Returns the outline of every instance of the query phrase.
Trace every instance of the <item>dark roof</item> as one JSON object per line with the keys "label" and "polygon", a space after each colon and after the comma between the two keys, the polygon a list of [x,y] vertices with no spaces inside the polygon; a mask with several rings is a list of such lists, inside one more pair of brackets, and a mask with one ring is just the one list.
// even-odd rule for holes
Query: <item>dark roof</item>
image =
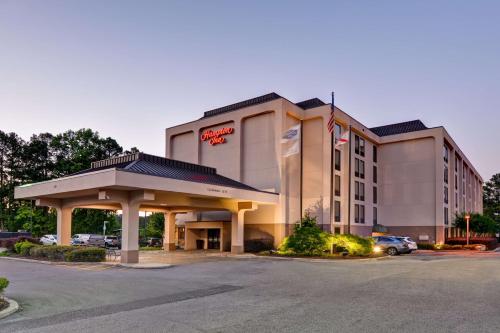
{"label": "dark roof", "polygon": [[169,178],[179,180],[231,187],[246,190],[259,191],[259,190],[235,180],[217,174],[216,169],[205,166],[161,157],[142,153],[136,153],[128,155],[121,156],[95,162],[92,163],[91,168],[76,173],[73,175],[82,174],[107,169],[115,168],[119,170],[132,172],[154,176]]}
{"label": "dark roof", "polygon": [[313,108],[326,105],[323,101],[318,98],[314,98],[297,103],[295,104],[305,110],[312,108]]}
{"label": "dark roof", "polygon": [[[234,111],[243,108],[272,101],[283,97],[274,92],[268,94],[253,98],[243,101],[222,107],[208,111],[204,112],[203,118],[219,115],[225,113]],[[313,98],[295,104],[304,110],[325,105],[327,104],[318,98]]]}
{"label": "dark roof", "polygon": [[411,121],[393,124],[382,126],[370,128],[370,130],[379,136],[386,136],[399,134],[425,130],[429,128],[423,124],[419,119]]}
{"label": "dark roof", "polygon": [[237,110],[243,108],[263,103],[275,100],[283,97],[273,92],[268,94],[257,97],[226,106],[208,111],[204,112],[204,118],[214,116],[225,113]]}

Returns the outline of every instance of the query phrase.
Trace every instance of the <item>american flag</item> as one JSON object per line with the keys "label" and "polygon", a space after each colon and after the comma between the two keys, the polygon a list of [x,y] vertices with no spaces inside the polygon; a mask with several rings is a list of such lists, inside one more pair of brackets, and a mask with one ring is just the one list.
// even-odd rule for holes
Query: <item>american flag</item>
{"label": "american flag", "polygon": [[328,130],[331,134],[333,130],[335,122],[334,121],[334,94],[332,91],[332,103],[330,116],[327,127],[328,127]]}

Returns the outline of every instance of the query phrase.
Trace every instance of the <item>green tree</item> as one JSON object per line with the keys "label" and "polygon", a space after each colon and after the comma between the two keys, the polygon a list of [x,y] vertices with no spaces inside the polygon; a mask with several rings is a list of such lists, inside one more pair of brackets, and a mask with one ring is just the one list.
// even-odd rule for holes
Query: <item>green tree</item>
{"label": "green tree", "polygon": [[14,199],[14,190],[15,186],[20,185],[24,178],[23,147],[25,143],[16,133],[7,133],[0,131],[0,230],[4,229],[13,230],[16,226],[14,218],[20,203]]}
{"label": "green tree", "polygon": [[279,250],[286,253],[288,252],[307,255],[321,255],[324,251],[329,250],[329,235],[321,230],[317,225],[316,218],[307,214],[301,219],[300,223],[295,226],[294,233],[284,240]]}
{"label": "green tree", "polygon": [[91,162],[117,156],[123,153],[123,149],[113,138],[101,138],[98,132],[95,132],[90,129],[81,129],[75,132],[71,130],[55,136],[51,142],[51,148],[54,161],[54,177],[59,177],[78,172],[82,170],[90,168]]}
{"label": "green tree", "polygon": [[[476,213],[471,213],[470,216],[469,228],[471,232],[477,235],[492,235],[500,231],[500,224],[488,216]],[[458,228],[462,230],[466,230],[466,221],[465,217],[466,213],[461,213],[463,214],[456,215],[453,225]]]}
{"label": "green tree", "polygon": [[500,173],[499,173],[492,176],[490,180],[484,184],[483,189],[483,208],[484,214],[494,220],[500,224]]}

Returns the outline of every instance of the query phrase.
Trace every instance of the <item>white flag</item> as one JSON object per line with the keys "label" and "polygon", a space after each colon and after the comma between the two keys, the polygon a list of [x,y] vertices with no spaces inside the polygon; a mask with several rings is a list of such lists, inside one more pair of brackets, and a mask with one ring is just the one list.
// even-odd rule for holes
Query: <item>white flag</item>
{"label": "white flag", "polygon": [[291,156],[299,153],[300,151],[300,124],[293,126],[286,131],[283,135],[281,141],[281,143],[293,143],[284,151],[283,156],[286,157]]}
{"label": "white flag", "polygon": [[300,136],[300,124],[299,124],[289,128],[283,135],[282,138],[281,143],[286,143],[290,141],[298,140]]}

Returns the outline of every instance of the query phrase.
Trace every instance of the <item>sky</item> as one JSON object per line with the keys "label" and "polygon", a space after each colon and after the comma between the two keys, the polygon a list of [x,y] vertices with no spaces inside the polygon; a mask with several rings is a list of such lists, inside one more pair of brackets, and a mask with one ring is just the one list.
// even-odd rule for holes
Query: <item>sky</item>
{"label": "sky", "polygon": [[0,130],[17,133],[27,140],[34,133],[48,132],[59,133],[69,129],[90,128],[115,139],[126,149],[135,146],[147,153],[164,155],[164,128],[197,119],[208,110],[271,92],[275,92],[294,102],[317,97],[329,103],[331,91],[335,91],[336,105],[369,127],[420,118],[429,127],[443,125],[486,180],[500,171],[500,1],[425,0],[421,1],[153,1],[48,0],[40,1],[0,0]]}

